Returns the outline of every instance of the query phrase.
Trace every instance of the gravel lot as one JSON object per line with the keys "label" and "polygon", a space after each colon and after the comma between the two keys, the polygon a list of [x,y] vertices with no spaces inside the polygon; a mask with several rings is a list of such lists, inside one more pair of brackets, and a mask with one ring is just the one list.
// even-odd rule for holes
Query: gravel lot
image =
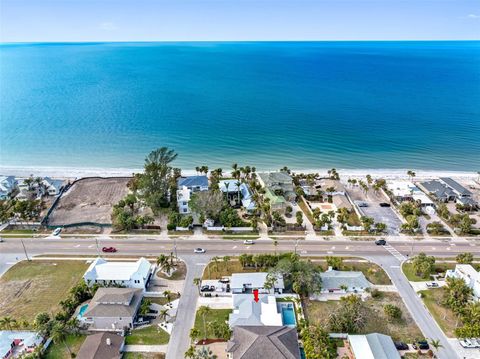
{"label": "gravel lot", "polygon": [[49,224],[56,226],[82,222],[111,223],[111,217],[112,206],[125,196],[128,191],[127,185],[129,178],[88,178],[77,181],[62,197],[50,217]]}

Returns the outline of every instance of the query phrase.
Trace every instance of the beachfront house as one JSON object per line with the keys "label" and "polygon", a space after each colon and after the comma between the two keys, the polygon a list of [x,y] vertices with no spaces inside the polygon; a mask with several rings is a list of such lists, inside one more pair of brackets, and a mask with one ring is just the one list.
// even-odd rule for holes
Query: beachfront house
{"label": "beachfront house", "polygon": [[252,197],[253,194],[248,184],[246,183],[241,183],[237,180],[231,179],[227,179],[219,181],[219,189],[227,196],[229,200],[237,200],[239,193],[242,206],[245,210],[249,213],[253,212],[256,207],[256,204]]}
{"label": "beachfront house", "polygon": [[422,182],[420,184],[421,187],[425,189],[425,191],[435,198],[437,201],[446,203],[449,202],[455,202],[462,205],[466,206],[470,206],[474,207],[478,205],[473,198],[473,194],[467,189],[463,186],[454,180],[450,178],[446,177],[442,177],[438,180],[434,180]]}
{"label": "beachfront house", "polygon": [[295,201],[296,197],[293,181],[292,177],[287,173],[283,171],[278,172],[259,173],[257,178],[262,186],[268,191],[275,196],[283,197],[286,201],[291,202]]}
{"label": "beachfront house", "polygon": [[247,325],[251,326],[264,325],[281,326],[283,323],[281,309],[277,304],[275,296],[267,294],[260,294],[258,302],[255,301],[253,294],[233,294],[233,306],[234,308],[232,312],[229,316],[229,326],[232,328],[238,325]]}
{"label": "beachfront house", "polygon": [[53,179],[49,177],[45,177],[42,181],[43,193],[44,195],[55,196],[59,195],[64,185],[64,181],[59,179]]}
{"label": "beachfront house", "polygon": [[44,339],[37,333],[33,331],[5,330],[1,330],[0,333],[0,358],[2,359],[19,358],[24,356],[28,353],[32,352],[39,346],[43,343]]}
{"label": "beachfront house", "polygon": [[387,180],[386,183],[388,189],[392,194],[395,200],[399,203],[405,202],[406,201],[419,203],[422,208],[430,207],[434,208],[434,202],[423,192],[419,189],[416,185],[409,181],[399,180]]}
{"label": "beachfront house", "polygon": [[464,280],[465,284],[472,289],[474,298],[476,300],[480,300],[480,272],[476,271],[472,265],[468,264],[457,264],[453,270],[447,270],[446,277],[460,278]]}
{"label": "beachfront house", "polygon": [[103,331],[122,332],[126,329],[132,328],[142,301],[142,289],[126,288],[99,288],[92,300],[88,303],[87,307],[81,311],[77,317],[80,323],[87,326],[89,330],[96,331]]}
{"label": "beachfront house", "polygon": [[77,359],[120,359],[122,356],[125,343],[125,340],[123,336],[112,333],[105,332],[88,335],[79,350],[76,356]]}
{"label": "beachfront house", "polygon": [[284,285],[283,277],[279,276],[273,284],[272,288],[265,288],[265,285],[268,279],[268,273],[264,272],[256,272],[254,273],[236,273],[232,274],[231,281],[230,285],[232,294],[252,293],[253,290],[257,289],[260,294],[267,294],[282,293],[285,288]]}
{"label": "beachfront house", "polygon": [[352,356],[348,358],[361,359],[401,359],[400,355],[396,348],[394,343],[391,337],[380,333],[372,333],[365,335],[348,335],[348,344],[347,349]]}
{"label": "beachfront house", "polygon": [[[359,271],[343,271],[333,270],[330,266],[327,271],[320,273],[321,282],[322,282],[320,295],[329,293],[332,294],[339,294],[364,293],[367,289],[371,287],[371,283],[368,281],[363,273]],[[313,295],[311,299],[318,299],[318,295]]]}
{"label": "beachfront house", "polygon": [[0,200],[4,200],[9,199],[12,194],[13,194],[17,187],[18,182],[14,176],[0,176]]}
{"label": "beachfront house", "polygon": [[85,283],[89,286],[96,284],[103,286],[120,286],[130,288],[136,288],[145,290],[152,275],[155,267],[145,258],[141,258],[135,262],[129,262],[123,261],[119,262],[115,261],[108,261],[102,258],[98,257],[90,265],[83,277]]}
{"label": "beachfront house", "polygon": [[209,187],[208,184],[208,180],[207,176],[204,175],[200,176],[194,176],[182,177],[177,180],[177,202],[179,213],[183,214],[187,214],[191,213],[189,206],[189,202],[193,193],[203,191],[208,191]]}
{"label": "beachfront house", "polygon": [[227,354],[229,359],[247,359],[270,358],[300,359],[301,357],[298,341],[298,337],[296,329],[292,327],[282,326],[234,326],[232,336],[227,345]]}

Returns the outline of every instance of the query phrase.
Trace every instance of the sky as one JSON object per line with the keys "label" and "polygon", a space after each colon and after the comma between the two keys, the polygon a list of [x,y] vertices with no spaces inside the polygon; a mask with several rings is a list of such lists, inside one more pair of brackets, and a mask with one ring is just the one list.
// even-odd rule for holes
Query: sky
{"label": "sky", "polygon": [[274,41],[289,40],[298,41],[321,40],[480,40],[480,0],[127,0],[0,0],[0,42],[60,42],[115,41]]}

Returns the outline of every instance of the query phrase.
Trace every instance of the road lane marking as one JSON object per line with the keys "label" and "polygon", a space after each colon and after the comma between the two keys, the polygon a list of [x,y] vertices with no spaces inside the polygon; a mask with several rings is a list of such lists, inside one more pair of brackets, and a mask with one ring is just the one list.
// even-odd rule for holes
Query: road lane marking
{"label": "road lane marking", "polygon": [[451,250],[451,248],[449,247],[445,248],[448,250]]}
{"label": "road lane marking", "polygon": [[77,248],[80,247],[80,244],[78,244],[73,247]]}
{"label": "road lane marking", "polygon": [[346,246],[345,249],[348,250],[349,250],[349,246]]}
{"label": "road lane marking", "polygon": [[327,251],[327,254],[333,254],[335,252],[331,251]]}
{"label": "road lane marking", "polygon": [[95,246],[93,245],[89,245],[88,248],[93,248]]}
{"label": "road lane marking", "polygon": [[388,245],[383,246],[385,250],[386,250],[391,253],[394,257],[400,261],[402,261],[406,259],[407,258],[398,251],[398,250],[391,246],[392,245],[386,244]]}
{"label": "road lane marking", "polygon": [[391,265],[390,268],[400,268],[400,266],[398,265]]}
{"label": "road lane marking", "polygon": [[236,249],[237,247],[238,246],[233,246],[232,249]]}
{"label": "road lane marking", "polygon": [[331,249],[334,250],[335,250],[335,246],[332,246]]}

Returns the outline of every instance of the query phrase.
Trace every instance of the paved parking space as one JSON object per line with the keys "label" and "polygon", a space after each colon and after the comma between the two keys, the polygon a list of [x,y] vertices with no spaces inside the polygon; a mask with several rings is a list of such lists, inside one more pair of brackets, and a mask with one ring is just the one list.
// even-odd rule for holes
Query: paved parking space
{"label": "paved parking space", "polygon": [[480,349],[470,348],[463,348],[460,344],[458,339],[452,338],[448,338],[448,340],[451,346],[456,352],[458,354],[460,358],[467,359],[476,359],[480,358]]}

